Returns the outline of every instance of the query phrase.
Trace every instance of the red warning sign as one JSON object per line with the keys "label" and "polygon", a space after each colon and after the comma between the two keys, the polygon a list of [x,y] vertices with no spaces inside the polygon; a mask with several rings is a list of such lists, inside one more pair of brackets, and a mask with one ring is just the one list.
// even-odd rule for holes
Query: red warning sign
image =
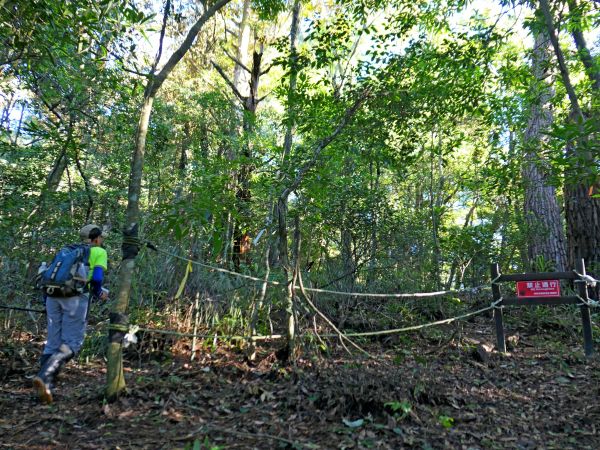
{"label": "red warning sign", "polygon": [[543,297],[560,297],[560,284],[559,280],[545,280],[543,281],[527,281],[517,282],[517,296],[520,298]]}

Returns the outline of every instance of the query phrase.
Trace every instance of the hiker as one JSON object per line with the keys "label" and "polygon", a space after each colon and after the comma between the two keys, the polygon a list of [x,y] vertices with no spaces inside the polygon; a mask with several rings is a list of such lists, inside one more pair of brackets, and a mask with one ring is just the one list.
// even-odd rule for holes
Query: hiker
{"label": "hiker", "polygon": [[[47,339],[40,362],[40,370],[33,380],[33,385],[42,403],[52,403],[53,397],[54,381],[59,371],[81,348],[85,334],[90,296],[102,300],[107,299],[108,293],[102,286],[107,265],[107,251],[101,247],[104,238],[102,228],[94,224],[87,224],[79,232],[82,244],[67,246],[58,253],[49,267],[41,276],[41,282],[46,302],[47,322]],[[60,267],[69,269],[74,276],[68,277],[71,284],[66,287],[67,282],[52,282],[60,272]],[[79,280],[79,285],[73,286]],[[70,268],[77,264],[77,268]]]}

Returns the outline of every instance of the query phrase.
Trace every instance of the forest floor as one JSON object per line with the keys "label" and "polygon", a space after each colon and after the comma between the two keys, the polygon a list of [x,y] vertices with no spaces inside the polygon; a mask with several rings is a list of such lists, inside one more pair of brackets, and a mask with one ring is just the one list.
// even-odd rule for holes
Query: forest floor
{"label": "forest floor", "polygon": [[203,351],[195,361],[175,352],[139,359],[133,352],[126,355],[126,376],[129,392],[115,403],[107,404],[100,398],[105,378],[105,363],[101,360],[71,362],[62,374],[53,405],[41,405],[31,392],[31,377],[35,374],[42,343],[30,335],[13,333],[0,339],[0,448],[23,449],[68,448],[268,449],[272,448],[319,449],[365,448],[390,449],[404,448],[435,449],[600,449],[600,363],[596,357],[587,360],[582,353],[582,338],[572,330],[519,330],[508,355],[489,350],[494,342],[492,318],[480,316],[468,322],[443,329],[446,337],[415,333],[381,341],[361,342],[375,358],[368,359],[336,350],[332,354],[312,356],[305,351],[294,366],[278,362],[272,349],[263,348],[255,364],[246,363],[242,352],[225,346]]}

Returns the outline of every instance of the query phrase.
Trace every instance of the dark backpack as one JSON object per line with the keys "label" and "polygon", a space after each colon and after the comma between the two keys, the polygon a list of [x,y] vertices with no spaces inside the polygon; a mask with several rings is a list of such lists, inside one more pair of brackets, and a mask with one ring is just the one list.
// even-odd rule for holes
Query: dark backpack
{"label": "dark backpack", "polygon": [[73,244],[62,248],[56,255],[46,270],[40,273],[39,285],[44,292],[49,296],[58,297],[69,297],[79,295],[85,291],[89,266],[90,246],[83,244]]}

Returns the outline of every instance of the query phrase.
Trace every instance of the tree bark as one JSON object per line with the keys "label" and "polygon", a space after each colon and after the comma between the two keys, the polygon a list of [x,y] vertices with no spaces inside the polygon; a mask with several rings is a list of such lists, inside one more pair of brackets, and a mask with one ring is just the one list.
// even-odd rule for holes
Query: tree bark
{"label": "tree bark", "polygon": [[576,142],[570,143],[567,149],[567,157],[573,160],[577,180],[572,180],[567,176],[564,191],[567,228],[568,258],[569,265],[574,268],[577,259],[584,259],[586,267],[596,270],[600,261],[600,249],[597,244],[600,236],[600,200],[591,196],[593,186],[587,186],[589,169],[594,162],[590,153],[582,144],[585,119],[577,97],[570,80],[569,72],[555,32],[554,23],[549,5],[547,0],[540,0],[539,4],[543,14],[550,39],[558,62],[562,80],[570,100],[572,111],[572,118],[579,127],[580,135]]}
{"label": "tree bark", "polygon": [[550,62],[549,43],[546,33],[538,32],[535,37],[532,59],[532,70],[534,77],[534,83],[533,90],[538,94],[531,104],[528,125],[524,135],[524,145],[525,151],[522,172],[524,187],[524,214],[528,232],[528,256],[529,264],[539,271],[547,271],[549,267],[538,267],[540,262],[539,257],[543,259],[545,265],[551,265],[551,270],[562,271],[566,270],[566,240],[560,208],[557,199],[555,187],[550,185],[547,180],[549,169],[548,164],[539,150],[543,135],[551,125],[553,120],[552,113],[548,105],[553,95],[552,91],[545,81],[548,75],[548,67]]}
{"label": "tree bark", "polygon": [[569,243],[568,254],[569,263],[573,268],[576,261],[582,258],[585,260],[585,264],[597,277],[600,272],[600,207],[598,199],[590,196],[588,187],[582,184],[566,186],[565,190],[566,218],[568,226],[568,239]]}
{"label": "tree bark", "polygon": [[48,174],[46,181],[46,191],[51,192],[55,192],[58,188],[63,175],[67,166],[68,160],[66,152],[66,148],[63,148],[60,153],[58,157],[55,161],[52,168]]}

